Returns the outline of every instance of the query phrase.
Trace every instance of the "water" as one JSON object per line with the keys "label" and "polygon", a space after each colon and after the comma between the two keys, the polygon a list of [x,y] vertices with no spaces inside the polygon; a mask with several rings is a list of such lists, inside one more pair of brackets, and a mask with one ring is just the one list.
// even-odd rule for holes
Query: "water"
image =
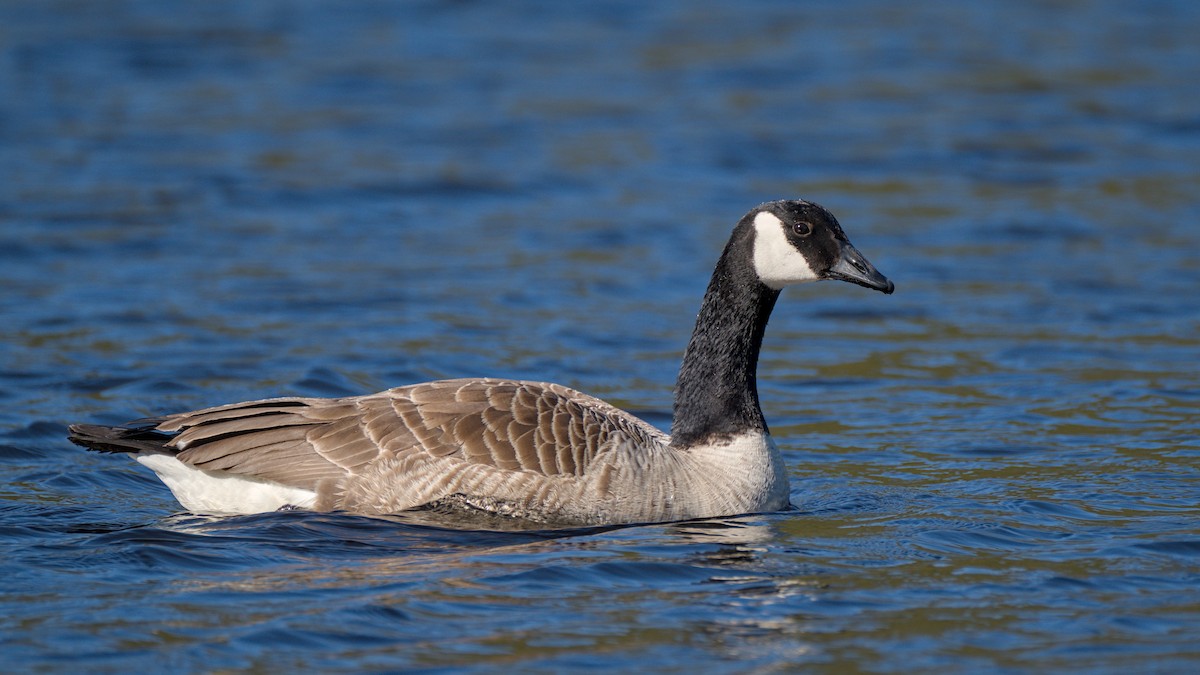
{"label": "water", "polygon": [[[1200,6],[1190,2],[908,3],[862,1],[834,3],[452,3],[10,2],[0,8],[0,663],[6,671],[499,669],[708,671],[1187,671],[1200,661],[1200,98]],[[710,270],[733,222],[758,201],[804,195],[833,209],[856,244],[898,287],[890,298],[841,283],[785,291],[769,327],[759,376],[765,409],[792,475],[794,511],[706,522],[578,531],[524,531],[410,515],[381,519],[295,512],[221,519],[182,515],[162,484],[127,458],[85,453],[64,440],[66,422],[105,422],[278,394],[345,395],[440,377],[491,375],[552,380],[590,392],[667,427],[675,370]]]}

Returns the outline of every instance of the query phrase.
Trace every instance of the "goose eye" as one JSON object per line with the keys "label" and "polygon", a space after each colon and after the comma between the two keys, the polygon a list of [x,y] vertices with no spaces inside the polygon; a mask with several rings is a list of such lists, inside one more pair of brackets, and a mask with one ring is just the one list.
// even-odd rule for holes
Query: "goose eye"
{"label": "goose eye", "polygon": [[800,221],[792,224],[792,229],[795,234],[802,237],[808,237],[812,232],[812,226],[809,222]]}

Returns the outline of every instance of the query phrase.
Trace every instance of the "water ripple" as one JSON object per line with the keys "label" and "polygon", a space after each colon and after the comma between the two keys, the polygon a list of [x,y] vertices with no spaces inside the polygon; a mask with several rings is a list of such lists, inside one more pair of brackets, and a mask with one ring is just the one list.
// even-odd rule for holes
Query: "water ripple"
{"label": "water ripple", "polygon": [[[0,315],[0,666],[13,671],[177,670],[482,671],[809,671],[1191,672],[1199,636],[1198,515],[1200,284],[1195,3],[1073,3],[1069,21],[1056,3],[637,3],[193,3],[0,2]],[[586,390],[669,428],[672,381],[713,261],[732,224],[752,203],[798,195],[829,205],[860,249],[898,285],[893,297],[829,283],[786,290],[779,300],[761,354],[761,401],[790,473],[794,508],[777,514],[635,527],[546,530],[536,524],[427,511],[382,518],[291,512],[214,519],[183,513],[162,484],[129,458],[82,452],[63,438],[67,422],[109,422],[260,397],[352,395],[439,377],[490,375],[550,380]]]}

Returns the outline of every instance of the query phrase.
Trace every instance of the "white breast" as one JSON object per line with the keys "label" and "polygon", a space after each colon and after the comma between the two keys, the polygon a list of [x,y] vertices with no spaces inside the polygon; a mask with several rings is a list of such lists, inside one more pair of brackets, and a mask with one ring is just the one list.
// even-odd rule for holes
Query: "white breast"
{"label": "white breast", "polygon": [[[610,522],[649,522],[693,519],[782,510],[789,504],[789,482],[781,455],[770,437],[760,432],[751,432],[710,444],[680,450],[666,445],[655,448],[616,448],[606,459],[607,467],[599,467],[588,476],[593,500],[598,500],[600,492],[607,492],[604,520]],[[606,491],[596,490],[594,482],[612,480]]]}

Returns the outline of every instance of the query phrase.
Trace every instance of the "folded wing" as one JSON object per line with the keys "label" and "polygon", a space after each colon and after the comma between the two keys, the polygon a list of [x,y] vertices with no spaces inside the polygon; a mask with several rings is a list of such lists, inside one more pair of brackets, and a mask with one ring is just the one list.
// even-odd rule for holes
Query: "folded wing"
{"label": "folded wing", "polygon": [[[338,399],[289,398],[254,401],[185,413],[155,420],[154,432],[175,433],[163,446],[184,463],[201,469],[226,472],[316,491],[320,485],[354,480],[356,476],[379,473],[376,464],[431,466],[427,461],[411,462],[407,459],[445,459],[434,464],[449,472],[469,466],[482,466],[505,472],[529,472],[545,476],[583,476],[598,455],[614,444],[647,446],[666,441],[664,434],[641,420],[592,397],[559,385],[519,381],[470,379],[437,381],[393,389],[373,395]],[[436,478],[413,476],[413,480]]]}

